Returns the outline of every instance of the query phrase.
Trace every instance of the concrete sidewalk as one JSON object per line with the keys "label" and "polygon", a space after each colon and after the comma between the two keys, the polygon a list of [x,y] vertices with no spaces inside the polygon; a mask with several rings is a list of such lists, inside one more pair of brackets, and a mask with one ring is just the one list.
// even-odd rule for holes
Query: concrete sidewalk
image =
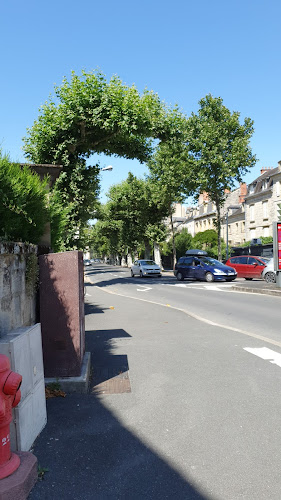
{"label": "concrete sidewalk", "polygon": [[[88,286],[90,297],[86,295],[86,350],[91,352],[93,376],[89,394],[73,395],[47,400],[48,423],[35,443],[33,452],[37,458],[42,475],[29,496],[29,500],[158,499],[191,499],[202,500],[207,499],[182,472],[185,468],[183,458],[176,441],[182,439],[182,427],[177,425],[173,418],[169,422],[171,397],[179,404],[178,418],[184,420],[184,415],[180,415],[182,404],[181,388],[186,378],[176,381],[176,387],[170,373],[173,361],[170,357],[170,349],[174,342],[174,324],[170,324],[171,314],[178,317],[178,313],[152,304],[130,300],[103,292],[98,287]],[[163,421],[179,435],[173,445],[167,440],[165,455],[160,450],[163,444]],[[187,317],[183,315],[177,322],[177,334],[184,339],[186,334]],[[197,322],[189,317],[188,322],[196,330]],[[168,458],[171,454],[175,456],[176,468]],[[163,390],[168,392],[163,403]],[[172,397],[168,394],[172,382]]]}

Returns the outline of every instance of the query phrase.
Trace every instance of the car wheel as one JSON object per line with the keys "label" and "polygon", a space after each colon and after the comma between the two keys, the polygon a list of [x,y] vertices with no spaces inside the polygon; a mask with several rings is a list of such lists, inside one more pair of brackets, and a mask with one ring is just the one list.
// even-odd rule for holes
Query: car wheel
{"label": "car wheel", "polygon": [[143,274],[141,270],[140,273],[140,278],[143,278]]}
{"label": "car wheel", "polygon": [[271,272],[268,272],[266,273],[264,278],[267,283],[275,283],[276,281],[276,277],[275,273]]}
{"label": "car wheel", "polygon": [[178,272],[176,276],[177,280],[179,281],[183,281],[184,278],[181,272]]}
{"label": "car wheel", "polygon": [[211,272],[207,272],[205,275],[205,278],[206,282],[213,282],[214,280],[214,276]]}
{"label": "car wheel", "polygon": [[131,271],[131,277],[134,277],[135,276],[132,270]]}
{"label": "car wheel", "polygon": [[249,277],[245,278],[245,280],[252,280],[254,278],[250,278]]}

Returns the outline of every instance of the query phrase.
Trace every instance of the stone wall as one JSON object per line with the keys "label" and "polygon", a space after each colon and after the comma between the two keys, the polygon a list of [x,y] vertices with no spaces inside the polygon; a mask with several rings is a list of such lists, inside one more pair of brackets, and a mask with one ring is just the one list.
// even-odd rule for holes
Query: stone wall
{"label": "stone wall", "polygon": [[35,295],[35,288],[37,276],[37,255],[36,257],[37,247],[34,245],[27,245],[23,243],[0,243],[0,337],[17,328],[34,324],[36,320]]}

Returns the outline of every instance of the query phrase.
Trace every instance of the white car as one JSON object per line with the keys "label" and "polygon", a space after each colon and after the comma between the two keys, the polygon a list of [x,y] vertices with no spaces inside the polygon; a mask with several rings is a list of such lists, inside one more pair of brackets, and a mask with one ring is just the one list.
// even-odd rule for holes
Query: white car
{"label": "white car", "polygon": [[276,273],[274,269],[274,262],[273,258],[271,258],[264,269],[263,270],[261,276],[267,283],[275,283],[276,281]]}
{"label": "white car", "polygon": [[131,276],[133,277],[137,275],[141,277],[148,276],[156,276],[161,277],[161,268],[154,261],[150,260],[136,260],[131,267]]}

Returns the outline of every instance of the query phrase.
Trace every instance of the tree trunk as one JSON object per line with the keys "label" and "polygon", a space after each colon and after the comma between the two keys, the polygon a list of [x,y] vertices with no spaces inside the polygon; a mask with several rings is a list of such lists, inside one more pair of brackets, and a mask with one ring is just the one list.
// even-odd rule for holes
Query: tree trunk
{"label": "tree trunk", "polygon": [[154,259],[156,263],[157,264],[159,265],[162,270],[163,268],[161,259],[160,248],[158,243],[154,242]]}
{"label": "tree trunk", "polygon": [[145,244],[145,248],[144,259],[146,260],[150,260],[151,252],[151,248],[148,240],[147,240],[143,243]]}
{"label": "tree trunk", "polygon": [[217,222],[218,240],[218,259],[220,262],[221,258],[221,208],[219,204],[216,204],[217,212]]}
{"label": "tree trunk", "polygon": [[172,206],[171,208],[170,219],[171,225],[172,239],[173,257],[173,261],[172,259],[173,265],[173,270],[175,269],[176,261],[176,254],[175,239],[174,228],[172,214]]}
{"label": "tree trunk", "polygon": [[123,255],[121,259],[121,267],[126,267],[127,263],[126,265],[126,257]]}
{"label": "tree trunk", "polygon": [[127,266],[130,267],[132,266],[132,258],[131,253],[128,253],[127,256]]}

